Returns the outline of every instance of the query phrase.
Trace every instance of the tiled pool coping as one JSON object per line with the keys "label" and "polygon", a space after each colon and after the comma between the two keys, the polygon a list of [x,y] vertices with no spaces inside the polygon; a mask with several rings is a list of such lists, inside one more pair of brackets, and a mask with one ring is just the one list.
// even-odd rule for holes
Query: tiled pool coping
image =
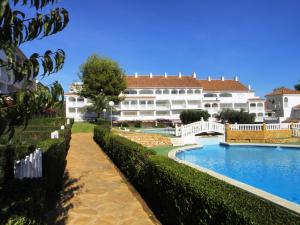
{"label": "tiled pool coping", "polygon": [[[216,172],[200,166],[194,164],[177,158],[176,154],[183,151],[195,149],[204,147],[200,145],[193,145],[195,146],[190,146],[182,148],[178,148],[173,150],[168,153],[168,157],[180,163],[187,165],[200,171],[208,174],[214,177],[230,184],[247,191],[256,195],[260,197],[268,200],[275,203],[276,204],[288,209],[299,214],[300,214],[300,205],[297,204],[289,201],[280,197],[274,195],[267,192],[244,183],[228,177]],[[220,144],[231,146],[236,146],[240,145],[245,146],[270,146],[283,147],[300,148],[300,146],[295,145],[275,144],[267,144],[253,143],[249,144],[247,143],[243,144],[233,143],[227,143],[223,142]]]}

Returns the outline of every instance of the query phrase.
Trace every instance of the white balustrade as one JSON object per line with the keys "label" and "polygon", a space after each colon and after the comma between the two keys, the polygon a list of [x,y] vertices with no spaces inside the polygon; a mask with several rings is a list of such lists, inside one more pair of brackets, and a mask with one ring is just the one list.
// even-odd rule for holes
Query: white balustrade
{"label": "white balustrade", "polygon": [[208,132],[213,132],[224,133],[225,131],[225,127],[223,124],[209,121],[210,122],[201,121],[197,121],[199,122],[190,123],[192,124],[183,125],[180,127],[176,126],[176,132],[175,130],[176,136],[186,137],[189,136],[193,136],[199,133]]}
{"label": "white balustrade", "polygon": [[292,129],[292,136],[295,137],[300,137],[300,128],[296,128]]}
{"label": "white balustrade", "polygon": [[262,129],[262,124],[231,124],[230,126],[230,130],[235,131],[261,131]]}
{"label": "white balustrade", "polygon": [[25,159],[19,160],[14,163],[14,177],[17,179],[29,178],[33,178],[42,177],[42,152],[40,149],[36,149],[35,151],[28,156],[25,157]]}

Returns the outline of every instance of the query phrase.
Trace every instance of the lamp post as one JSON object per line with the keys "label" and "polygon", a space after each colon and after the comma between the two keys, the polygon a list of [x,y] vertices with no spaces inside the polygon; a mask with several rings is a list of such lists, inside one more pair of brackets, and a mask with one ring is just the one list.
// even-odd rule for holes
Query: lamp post
{"label": "lamp post", "polygon": [[109,105],[111,108],[111,113],[110,118],[111,116],[110,120],[111,118],[111,130],[112,128],[112,107],[114,106],[114,102],[113,101],[109,101]]}
{"label": "lamp post", "polygon": [[106,109],[103,109],[104,119],[106,119]]}

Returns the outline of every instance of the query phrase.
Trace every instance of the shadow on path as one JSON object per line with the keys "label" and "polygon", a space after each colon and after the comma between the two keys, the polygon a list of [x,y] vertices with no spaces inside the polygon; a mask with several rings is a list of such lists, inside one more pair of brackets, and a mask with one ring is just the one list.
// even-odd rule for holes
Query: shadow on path
{"label": "shadow on path", "polygon": [[64,175],[63,186],[62,190],[59,195],[58,198],[53,205],[48,213],[47,218],[47,224],[52,225],[65,225],[68,218],[68,214],[69,210],[73,208],[74,206],[71,200],[75,195],[83,186],[78,184],[79,180],[79,179],[70,178],[69,173],[66,171]]}

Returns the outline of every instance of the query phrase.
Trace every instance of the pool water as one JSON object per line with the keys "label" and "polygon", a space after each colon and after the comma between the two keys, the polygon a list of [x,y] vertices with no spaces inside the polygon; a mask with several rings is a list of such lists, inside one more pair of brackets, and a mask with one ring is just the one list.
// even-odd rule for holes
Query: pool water
{"label": "pool water", "polygon": [[158,128],[148,129],[144,129],[138,130],[139,132],[153,134],[168,134],[172,135],[175,134],[175,129],[171,127],[169,128]]}
{"label": "pool water", "polygon": [[300,204],[300,148],[294,149],[290,148],[270,147],[244,146],[227,146],[215,144],[206,145],[202,148],[185,151],[177,153],[176,157],[211,170],[263,190],[270,193],[278,196],[295,203]]}

